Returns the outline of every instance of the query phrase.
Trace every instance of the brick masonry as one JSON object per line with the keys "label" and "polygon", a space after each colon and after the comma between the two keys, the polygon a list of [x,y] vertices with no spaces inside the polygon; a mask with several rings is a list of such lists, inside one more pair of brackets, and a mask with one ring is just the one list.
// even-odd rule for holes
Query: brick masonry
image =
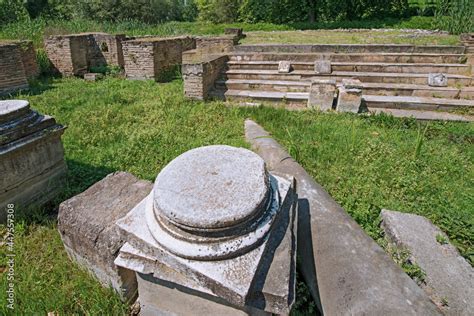
{"label": "brick masonry", "polygon": [[124,41],[122,44],[123,48],[124,64],[126,78],[140,80],[151,79],[159,81],[166,72],[176,66],[182,64],[182,52],[194,49],[196,44],[196,39],[189,37],[161,38],[154,37],[144,37]]}
{"label": "brick masonry", "polygon": [[125,39],[125,35],[112,35],[104,33],[82,33],[80,34],[60,35],[50,36],[45,39],[44,43],[47,54],[55,70],[65,76],[82,75],[88,71],[91,67],[97,67],[109,65],[123,67],[122,41]]}
{"label": "brick masonry", "polygon": [[39,71],[36,61],[36,56],[32,41],[9,41],[9,42],[0,42],[0,95],[11,93],[23,89],[29,89],[28,79],[36,77],[38,75]]}
{"label": "brick masonry", "polygon": [[189,64],[183,64],[182,68],[185,96],[191,99],[204,100],[208,98],[209,93],[213,86],[215,81],[218,77],[225,66],[229,56],[223,55],[224,56],[212,57],[205,61]]}

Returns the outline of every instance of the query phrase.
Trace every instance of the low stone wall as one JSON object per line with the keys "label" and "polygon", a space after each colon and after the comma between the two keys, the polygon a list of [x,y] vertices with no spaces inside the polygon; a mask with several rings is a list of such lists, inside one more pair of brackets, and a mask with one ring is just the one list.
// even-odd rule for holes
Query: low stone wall
{"label": "low stone wall", "polygon": [[64,130],[63,126],[57,124],[54,118],[40,114],[30,109],[28,102],[19,100],[12,100],[8,101],[0,101],[0,125],[2,132],[0,139],[0,169],[2,173],[0,180],[0,223],[6,219],[6,206],[14,203],[17,210],[23,209],[35,205],[41,205],[52,199],[59,191],[64,180],[64,174],[66,170],[66,165],[64,159],[64,150],[60,138]]}
{"label": "low stone wall", "polygon": [[219,56],[209,56],[208,60],[193,63],[183,64],[182,68],[182,72],[184,83],[184,92],[186,97],[191,99],[204,100],[208,98],[209,93],[213,86],[215,81],[218,77],[225,66],[228,59],[227,55]]}
{"label": "low stone wall", "polygon": [[117,35],[112,35],[104,33],[91,33],[88,37],[88,67],[97,67],[105,65],[118,66],[123,67],[124,63],[122,47],[122,41],[124,41],[126,36],[121,34]]}
{"label": "low stone wall", "polygon": [[60,73],[66,76],[77,75],[83,75],[89,68],[109,65],[123,67],[122,41],[126,37],[123,35],[112,35],[104,33],[82,33],[80,34],[60,35],[50,36],[44,40],[45,49],[50,60],[55,70]]}
{"label": "low stone wall", "polygon": [[122,42],[123,50],[125,74],[127,78],[139,80],[152,79],[159,81],[165,73],[178,65],[182,65],[182,52],[195,48],[196,42],[194,38],[188,37],[165,38],[151,37],[146,37],[142,38],[136,38]]}

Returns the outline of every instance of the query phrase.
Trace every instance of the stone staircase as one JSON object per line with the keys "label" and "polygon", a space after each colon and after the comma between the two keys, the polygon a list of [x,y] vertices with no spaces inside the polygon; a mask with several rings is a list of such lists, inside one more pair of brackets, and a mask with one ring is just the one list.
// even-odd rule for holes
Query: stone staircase
{"label": "stone staircase", "polygon": [[[362,82],[363,104],[369,111],[390,113],[396,116],[411,115],[423,119],[438,119],[471,120],[472,116],[456,114],[461,112],[471,114],[474,109],[474,81],[472,77],[472,65],[468,61],[464,46],[422,46],[400,45],[238,45],[230,55],[225,68],[216,81],[211,96],[239,101],[251,105],[267,102],[272,104],[289,108],[306,108],[312,79],[334,79],[339,85],[343,79],[358,79]],[[428,77],[430,73],[444,73],[448,79],[448,87],[436,87],[428,85]],[[315,71],[316,60],[331,60],[331,73],[318,75]],[[290,61],[292,70],[288,73],[278,72],[279,61]]]}

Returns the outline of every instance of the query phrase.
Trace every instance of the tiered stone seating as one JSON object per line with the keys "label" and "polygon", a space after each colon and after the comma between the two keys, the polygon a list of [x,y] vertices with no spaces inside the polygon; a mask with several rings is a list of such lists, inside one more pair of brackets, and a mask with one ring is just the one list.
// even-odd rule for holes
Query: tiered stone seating
{"label": "tiered stone seating", "polygon": [[[225,69],[216,83],[212,95],[229,99],[258,100],[285,103],[291,107],[305,108],[312,79],[335,79],[340,85],[341,79],[353,78],[362,81],[363,99],[368,109],[377,112],[389,112],[395,115],[408,113],[388,110],[435,111],[434,115],[418,115],[424,118],[437,118],[436,113],[457,111],[461,108],[469,108],[468,113],[474,106],[474,82],[472,76],[472,65],[468,61],[464,46],[425,46],[403,45],[375,45],[246,45],[236,46],[230,56]],[[430,73],[442,73],[447,75],[448,87],[435,87],[428,85],[428,77]],[[315,60],[331,60],[331,74],[317,74],[314,69]],[[278,72],[279,61],[291,61],[292,70],[288,73]],[[439,115],[440,119],[459,119],[460,115]],[[417,112],[411,112],[416,117]]]}

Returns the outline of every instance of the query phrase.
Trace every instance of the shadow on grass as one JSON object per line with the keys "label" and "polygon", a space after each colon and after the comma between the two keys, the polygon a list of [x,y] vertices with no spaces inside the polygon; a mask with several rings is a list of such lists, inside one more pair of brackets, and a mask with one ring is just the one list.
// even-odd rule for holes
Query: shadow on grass
{"label": "shadow on grass", "polygon": [[85,164],[81,162],[66,159],[68,170],[66,177],[66,181],[59,195],[53,200],[41,206],[32,208],[18,209],[16,216],[16,221],[21,222],[27,225],[35,224],[42,225],[51,225],[56,222],[59,206],[64,201],[84,191],[92,185],[102,179],[107,175],[117,170],[104,167],[98,167]]}

